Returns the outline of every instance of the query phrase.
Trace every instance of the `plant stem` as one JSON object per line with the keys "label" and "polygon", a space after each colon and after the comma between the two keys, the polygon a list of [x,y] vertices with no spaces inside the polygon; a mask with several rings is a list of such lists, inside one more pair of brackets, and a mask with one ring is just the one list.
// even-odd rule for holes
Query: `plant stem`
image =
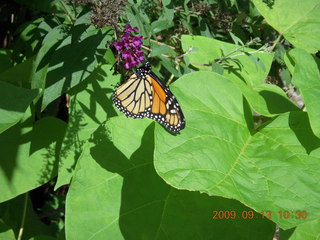
{"label": "plant stem", "polygon": [[28,197],[28,193],[26,193],[25,196],[23,210],[21,224],[19,231],[19,232],[17,240],[21,240],[22,238],[24,227],[26,215],[27,207]]}
{"label": "plant stem", "polygon": [[215,62],[219,64],[220,63],[229,57],[229,56],[243,48],[245,47],[241,46],[232,51],[228,54],[224,56],[217,61]]}
{"label": "plant stem", "polygon": [[265,51],[257,50],[255,51],[248,52],[244,52],[237,54],[236,54],[232,56],[230,56],[230,58],[234,58],[240,56],[248,54],[258,53],[261,52],[261,53]]}
{"label": "plant stem", "polygon": [[269,50],[271,53],[276,46],[280,40],[282,36],[282,34],[280,34],[274,42],[272,46],[271,46]]}
{"label": "plant stem", "polygon": [[174,74],[171,74],[170,78],[169,79],[166,84],[166,86],[169,86],[170,85],[172,80],[173,80],[174,76]]}
{"label": "plant stem", "polygon": [[166,46],[174,50],[176,49],[172,46],[165,44],[161,42],[155,41],[157,40],[150,39],[150,41],[162,46]]}

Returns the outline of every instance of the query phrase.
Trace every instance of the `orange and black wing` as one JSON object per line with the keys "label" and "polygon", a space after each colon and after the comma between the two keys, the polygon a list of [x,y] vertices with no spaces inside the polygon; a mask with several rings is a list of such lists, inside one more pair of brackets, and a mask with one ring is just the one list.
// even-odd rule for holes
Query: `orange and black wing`
{"label": "orange and black wing", "polygon": [[152,104],[149,118],[156,120],[158,122],[171,132],[177,133],[185,127],[185,120],[180,106],[174,95],[172,93],[169,88],[165,86],[157,76],[151,71],[149,77],[153,88],[152,97]]}
{"label": "orange and black wing", "polygon": [[151,70],[150,64],[148,62],[137,70],[137,72],[131,76],[127,82],[122,85],[114,92],[113,101],[118,109],[123,112],[127,116],[133,118],[142,118],[146,117],[154,120],[158,122],[168,130],[173,133],[177,133],[185,127],[185,120],[181,109],[175,97],[172,93]]}

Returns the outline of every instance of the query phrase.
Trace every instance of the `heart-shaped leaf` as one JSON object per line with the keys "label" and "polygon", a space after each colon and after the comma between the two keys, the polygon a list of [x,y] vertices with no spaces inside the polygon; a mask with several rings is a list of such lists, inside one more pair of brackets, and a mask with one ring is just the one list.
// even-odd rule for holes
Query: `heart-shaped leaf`
{"label": "heart-shaped leaf", "polygon": [[[241,92],[237,86],[222,76],[211,72],[197,72],[183,76],[175,85],[175,93],[184,111],[186,119],[186,129],[178,136],[171,136],[165,131],[157,126],[156,130],[155,167],[160,176],[168,183],[176,188],[204,192],[210,195],[214,195],[236,199],[259,212],[268,211],[272,212],[272,219],[285,229],[293,227],[306,221],[319,218],[319,209],[320,187],[317,183],[320,179],[320,140],[314,136],[308,123],[307,114],[302,112],[294,112],[283,114],[273,119],[257,132],[253,131],[247,122],[250,117],[248,113],[244,111],[245,105]],[[287,210],[294,214],[298,211],[306,210],[309,214],[307,219],[298,218],[283,219],[278,212]]]}
{"label": "heart-shaped leaf", "polygon": [[[257,236],[261,239],[269,239],[273,236],[274,224],[257,214],[254,219],[244,221],[241,214],[253,211],[236,201],[215,197],[210,197],[204,194],[174,189],[164,182],[156,173],[153,166],[154,132],[153,123],[150,127],[151,120],[145,119],[133,120],[123,116],[112,118],[95,132],[87,148],[78,163],[76,169],[67,198],[66,215],[66,239],[104,239],[108,238],[115,239],[209,239],[217,237],[221,239],[244,239],[248,236]],[[234,219],[219,219],[213,211],[229,211],[232,210],[238,214]]]}

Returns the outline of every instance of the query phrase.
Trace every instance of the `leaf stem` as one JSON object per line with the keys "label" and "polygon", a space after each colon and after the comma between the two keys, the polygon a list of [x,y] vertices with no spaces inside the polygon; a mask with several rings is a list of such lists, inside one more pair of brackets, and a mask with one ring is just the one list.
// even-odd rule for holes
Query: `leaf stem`
{"label": "leaf stem", "polygon": [[273,50],[279,42],[282,36],[282,34],[280,34],[274,42],[273,44],[269,49],[270,52],[274,51]]}
{"label": "leaf stem", "polygon": [[254,51],[248,52],[244,52],[237,54],[236,54],[232,56],[229,57],[232,58],[233,58],[244,55],[256,53],[260,53],[265,52],[259,49]]}
{"label": "leaf stem", "polygon": [[216,64],[217,62],[218,64],[222,62],[229,57],[229,56],[243,48],[245,47],[241,46],[232,51],[228,54],[224,56],[217,61],[216,60]]}
{"label": "leaf stem", "polygon": [[26,193],[25,196],[23,210],[21,224],[19,231],[19,232],[17,240],[21,240],[22,238],[24,227],[26,215],[27,207],[28,197],[28,193]]}

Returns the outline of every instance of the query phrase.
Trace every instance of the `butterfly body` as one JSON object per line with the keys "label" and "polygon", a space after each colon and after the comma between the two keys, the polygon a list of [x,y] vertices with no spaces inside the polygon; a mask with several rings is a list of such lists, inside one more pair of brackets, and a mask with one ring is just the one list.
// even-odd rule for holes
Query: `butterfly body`
{"label": "butterfly body", "polygon": [[168,87],[167,88],[158,77],[152,72],[150,63],[148,62],[142,66],[123,84],[114,92],[113,101],[116,107],[128,117],[135,118],[142,118],[146,117],[154,120],[158,122],[168,130],[173,133],[177,133],[185,127],[185,121],[184,116],[177,100]]}

